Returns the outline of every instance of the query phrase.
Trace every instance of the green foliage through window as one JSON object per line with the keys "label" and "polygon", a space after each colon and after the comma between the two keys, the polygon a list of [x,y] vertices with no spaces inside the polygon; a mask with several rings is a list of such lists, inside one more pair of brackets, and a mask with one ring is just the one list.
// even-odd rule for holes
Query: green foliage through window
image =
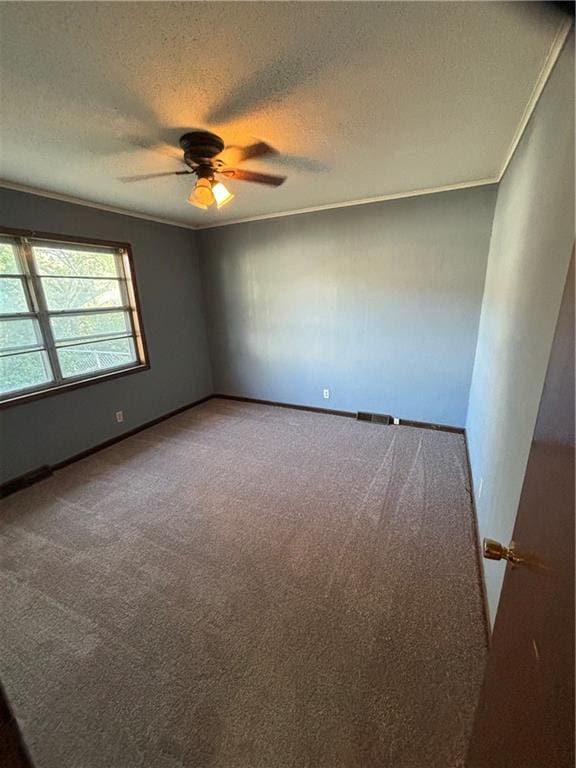
{"label": "green foliage through window", "polygon": [[19,273],[20,271],[17,263],[15,250],[12,244],[0,241],[0,275],[13,274]]}
{"label": "green foliage through window", "polygon": [[120,252],[112,248],[67,245],[4,237],[0,238],[0,397],[41,389],[71,380],[90,378],[109,371],[133,366],[141,362],[131,319],[136,308],[129,306],[127,283],[131,275],[124,275],[124,264]]}

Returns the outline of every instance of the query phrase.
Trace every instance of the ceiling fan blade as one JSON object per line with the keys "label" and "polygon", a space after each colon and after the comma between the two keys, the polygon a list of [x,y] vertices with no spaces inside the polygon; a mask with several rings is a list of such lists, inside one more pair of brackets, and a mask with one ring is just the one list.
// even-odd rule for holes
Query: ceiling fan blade
{"label": "ceiling fan blade", "polygon": [[246,160],[266,156],[277,155],[278,151],[264,142],[260,141],[245,147],[234,145],[229,145],[225,147],[222,154],[222,158],[227,165],[234,166]]}
{"label": "ceiling fan blade", "polygon": [[266,143],[261,141],[260,141],[248,146],[240,148],[240,162],[250,159],[265,156],[278,154],[278,151]]}
{"label": "ceiling fan blade", "polygon": [[188,175],[193,173],[193,171],[179,171],[175,172],[167,172],[137,175],[131,176],[119,177],[119,180],[124,183],[130,183],[142,181],[151,179],[176,175]]}
{"label": "ceiling fan blade", "polygon": [[286,179],[286,176],[281,176],[261,173],[239,169],[226,169],[225,175],[236,180],[252,182],[277,187],[283,184]]}

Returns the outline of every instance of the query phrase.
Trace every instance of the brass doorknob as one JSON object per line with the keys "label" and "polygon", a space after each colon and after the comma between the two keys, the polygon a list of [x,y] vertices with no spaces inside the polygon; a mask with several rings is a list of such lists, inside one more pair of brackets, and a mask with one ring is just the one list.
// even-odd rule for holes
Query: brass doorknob
{"label": "brass doorknob", "polygon": [[483,538],[483,554],[484,558],[494,560],[500,560],[504,559],[514,564],[520,562],[520,557],[514,552],[514,543],[512,542],[510,547],[506,547],[499,542],[488,538]]}

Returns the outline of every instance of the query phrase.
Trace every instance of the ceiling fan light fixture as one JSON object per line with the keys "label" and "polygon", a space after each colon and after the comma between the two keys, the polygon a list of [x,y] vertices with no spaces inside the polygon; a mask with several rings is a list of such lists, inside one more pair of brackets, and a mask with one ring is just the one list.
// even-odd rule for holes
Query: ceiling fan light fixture
{"label": "ceiling fan light fixture", "polygon": [[203,209],[207,209],[214,201],[214,197],[210,180],[207,178],[199,178],[192,192],[188,198],[188,202],[196,207]]}
{"label": "ceiling fan light fixture", "polygon": [[207,210],[209,206],[199,202],[194,199],[194,195],[192,192],[191,195],[187,198],[187,202],[191,205],[202,210]]}
{"label": "ceiling fan light fixture", "polygon": [[219,181],[213,184],[212,189],[213,196],[216,202],[217,208],[220,208],[234,198],[234,195],[227,189],[223,183]]}

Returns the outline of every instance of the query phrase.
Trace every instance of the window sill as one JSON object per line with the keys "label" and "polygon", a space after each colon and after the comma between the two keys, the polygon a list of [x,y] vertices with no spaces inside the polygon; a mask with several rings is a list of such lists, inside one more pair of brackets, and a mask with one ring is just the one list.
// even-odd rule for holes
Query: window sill
{"label": "window sill", "polygon": [[48,387],[44,389],[27,393],[17,394],[0,401],[0,410],[52,396],[61,393],[107,381],[151,369],[148,363],[141,363],[128,368],[113,371],[97,376]]}

